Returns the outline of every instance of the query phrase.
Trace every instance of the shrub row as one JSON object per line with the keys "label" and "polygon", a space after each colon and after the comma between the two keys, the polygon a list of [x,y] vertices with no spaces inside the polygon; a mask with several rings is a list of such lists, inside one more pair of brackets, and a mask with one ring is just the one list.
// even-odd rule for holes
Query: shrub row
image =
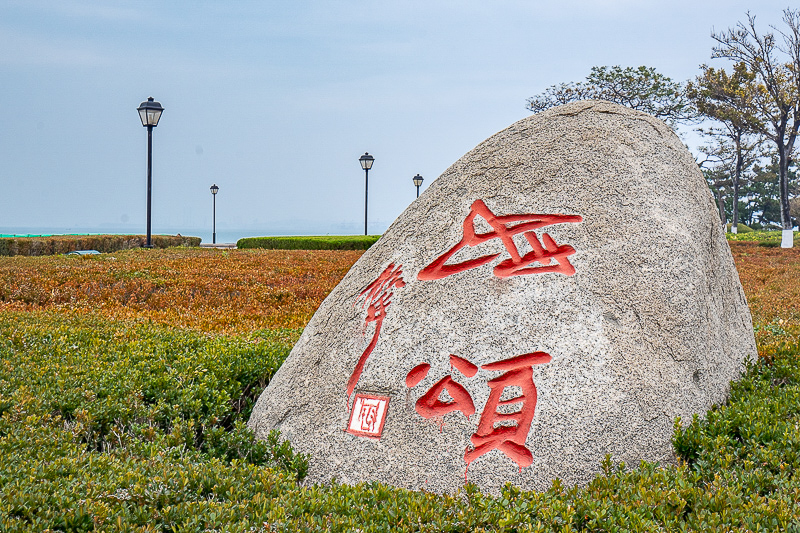
{"label": "shrub row", "polygon": [[[366,250],[379,239],[380,235],[363,236],[358,235],[354,236],[290,236],[268,237],[251,237],[240,239],[237,243],[237,248],[244,249],[250,248],[296,250]],[[778,230],[754,230],[743,224],[738,224],[738,234],[729,233],[732,224],[728,224],[726,236],[729,241],[739,241],[760,242],[770,245],[774,243],[779,244],[782,237],[782,232]],[[800,233],[795,232],[795,241],[800,237]]]}
{"label": "shrub row", "polygon": [[379,239],[381,235],[371,235],[367,236],[358,235],[354,236],[331,236],[253,237],[240,239],[237,243],[237,248],[243,249],[252,248],[294,250],[366,250]]}
{"label": "shrub row", "polygon": [[800,364],[797,331],[775,330],[783,341],[770,358],[750,367],[746,376],[732,387],[730,402],[685,425],[676,424],[674,443],[682,462],[676,467],[603,463],[603,473],[583,489],[564,487],[557,481],[546,492],[524,492],[508,485],[499,496],[482,495],[470,484],[455,496],[401,490],[378,484],[307,486],[299,482],[307,466],[306,458],[295,454],[274,433],[268,443],[257,443],[245,425],[252,403],[297,338],[298,330],[265,330],[241,337],[213,336],[154,326],[145,321],[129,322],[42,313],[0,313],[0,531],[389,531],[469,532],[478,531],[800,531]]}
{"label": "shrub row", "polygon": [[[54,255],[62,254],[77,250],[96,250],[103,253],[108,253],[120,250],[143,247],[146,242],[146,237],[141,235],[65,235],[63,236],[31,237],[10,237],[0,238],[0,256],[31,256]],[[178,246],[200,246],[201,239],[197,237],[190,237],[163,235],[152,235],[151,242],[155,248],[164,248]]]}
{"label": "shrub row", "polygon": [[[737,225],[737,230],[738,234],[745,233],[749,233],[753,231],[754,231],[754,229],[744,224],[740,223],[738,224]],[[726,231],[730,233],[732,226],[732,222],[731,224],[730,222],[726,224]]]}
{"label": "shrub row", "polygon": [[[782,237],[782,230],[753,230],[749,229],[745,230],[741,224],[738,227],[739,233],[735,234],[731,233],[726,233],[726,236],[729,241],[740,241],[757,242],[762,243],[767,246],[777,246],[780,244]],[[800,237],[800,233],[794,231],[794,240],[797,242]]]}

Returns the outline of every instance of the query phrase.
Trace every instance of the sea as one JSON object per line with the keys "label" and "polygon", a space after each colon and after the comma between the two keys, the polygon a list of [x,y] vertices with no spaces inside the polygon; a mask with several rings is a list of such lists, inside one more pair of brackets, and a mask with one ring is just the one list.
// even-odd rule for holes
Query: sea
{"label": "sea", "polygon": [[[343,228],[341,224],[334,227],[328,227],[317,225],[312,225],[300,229],[294,228],[279,228],[219,229],[216,234],[216,243],[236,243],[239,239],[247,237],[304,235],[356,235],[363,232],[363,226],[359,227],[357,223]],[[0,226],[0,237],[27,236],[74,235],[98,235],[111,234],[130,235],[135,234],[142,235],[146,234],[146,227],[8,227]],[[152,234],[171,235],[179,234],[185,236],[200,237],[203,244],[212,243],[212,234],[209,229],[187,228],[153,228]],[[385,230],[385,226],[377,229]]]}

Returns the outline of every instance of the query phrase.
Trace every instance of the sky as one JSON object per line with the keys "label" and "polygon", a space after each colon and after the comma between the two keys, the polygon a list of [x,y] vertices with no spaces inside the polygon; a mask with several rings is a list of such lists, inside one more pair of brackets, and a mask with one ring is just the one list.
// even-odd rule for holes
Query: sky
{"label": "sky", "polygon": [[159,2],[146,1],[1,0],[0,5],[0,93],[4,99],[0,129],[0,233],[52,231],[145,233],[147,136],[135,108],[151,95],[166,108],[153,134],[152,233],[179,233],[211,240],[212,212],[211,184],[217,184],[216,227],[221,243],[250,235],[360,234],[364,223],[364,175],[357,158],[367,151],[376,158],[369,176],[369,234],[381,233],[416,197],[412,176],[423,175],[423,190],[451,164],[487,137],[530,115],[525,100],[556,83],[583,80],[594,65],[649,66],[679,82],[695,77],[702,63],[728,68],[727,60],[711,59],[711,31],[722,31],[745,19],[749,9],[762,31],[779,24],[785,2],[724,0],[683,1],[627,0],[469,0],[185,1]]}

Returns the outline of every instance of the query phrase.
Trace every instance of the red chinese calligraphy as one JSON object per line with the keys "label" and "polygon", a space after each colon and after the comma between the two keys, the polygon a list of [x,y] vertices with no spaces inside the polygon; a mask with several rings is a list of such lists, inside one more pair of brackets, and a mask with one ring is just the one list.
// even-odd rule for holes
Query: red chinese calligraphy
{"label": "red chinese calligraphy", "polygon": [[[488,382],[491,392],[480,418],[477,432],[470,439],[474,446],[471,450],[467,448],[464,459],[467,465],[479,457],[496,448],[518,464],[520,468],[529,466],[532,462],[532,455],[525,445],[535,411],[537,400],[537,391],[533,380],[532,365],[548,363],[553,359],[546,352],[535,352],[484,365],[482,369],[490,371],[506,371],[502,375]],[[507,387],[518,387],[522,390],[521,394],[510,399],[501,400],[503,392]],[[500,406],[508,406],[521,403],[519,411],[508,413],[499,412]]]}
{"label": "red chinese calligraphy", "polygon": [[[455,411],[460,411],[468,418],[475,413],[474,403],[467,389],[453,379],[449,374],[433,385],[430,390],[417,400],[415,410],[425,418],[441,417],[448,413]],[[427,374],[430,368],[430,364],[422,363],[411,370],[407,375],[406,383],[409,388],[416,386]],[[455,355],[450,355],[451,366],[457,368],[460,372],[468,377],[473,377],[477,372],[477,367],[470,362]],[[442,401],[440,397],[444,391],[450,396],[451,400]]]}
{"label": "red chinese calligraphy", "polygon": [[400,288],[405,286],[402,276],[401,265],[395,266],[393,262],[382,272],[378,278],[364,289],[356,299],[365,298],[362,308],[366,306],[367,314],[365,321],[365,327],[371,322],[375,322],[375,329],[371,340],[359,359],[347,383],[347,396],[349,400],[362,373],[367,360],[377,344],[382,324],[393,295],[393,289],[396,287]]}
{"label": "red chinese calligraphy", "polygon": [[[532,464],[532,454],[525,445],[535,412],[537,400],[537,391],[533,379],[532,366],[551,362],[551,356],[544,352],[533,352],[480,366],[485,371],[505,371],[502,375],[489,381],[490,394],[479,421],[477,430],[470,438],[474,448],[466,448],[464,458],[467,466],[476,459],[492,450],[499,450],[522,468]],[[460,411],[468,418],[475,413],[474,403],[467,389],[448,375],[437,382],[416,401],[415,411],[426,419],[443,416],[451,412]],[[470,379],[478,373],[478,367],[464,358],[450,355],[451,366]],[[408,372],[405,384],[410,388],[419,384],[428,374],[431,366],[427,363],[421,363]],[[510,387],[518,387],[522,393],[505,400],[501,399],[505,390]],[[444,401],[439,397],[445,391],[451,399]],[[518,404],[518,410],[510,410]]]}
{"label": "red chinese calligraphy", "polygon": [[[457,244],[420,271],[416,277],[420,280],[436,280],[484,265],[499,257],[500,253],[487,255],[453,264],[447,264],[448,260],[465,247],[473,247],[493,239],[500,239],[511,257],[502,261],[493,268],[494,275],[503,278],[520,275],[554,272],[570,276],[576,272],[567,257],[575,253],[575,249],[568,245],[558,245],[549,234],[543,233],[541,242],[533,230],[558,223],[576,223],[584,220],[578,215],[536,214],[507,215],[496,216],[482,200],[476,200],[472,205],[469,213],[463,223],[463,237]],[[521,256],[512,236],[522,233],[531,247],[531,251]],[[482,217],[494,230],[486,233],[476,233],[474,223],[478,216]]]}

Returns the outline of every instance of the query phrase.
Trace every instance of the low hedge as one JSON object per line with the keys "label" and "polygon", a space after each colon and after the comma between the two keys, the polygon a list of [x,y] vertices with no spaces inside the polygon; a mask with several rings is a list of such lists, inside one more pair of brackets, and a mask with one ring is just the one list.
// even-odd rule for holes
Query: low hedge
{"label": "low hedge", "polygon": [[295,250],[366,250],[379,239],[381,235],[371,235],[367,236],[357,235],[355,236],[290,236],[268,237],[253,237],[240,239],[237,243],[237,248],[242,249],[253,248]]}
{"label": "low hedge", "polygon": [[[120,250],[143,247],[146,242],[146,236],[140,235],[65,235],[61,236],[23,237],[10,237],[0,238],[0,256],[14,256],[18,255],[27,256],[57,255],[77,250],[96,250],[103,253],[108,253]],[[197,237],[189,237],[165,235],[151,235],[151,241],[154,248],[165,248],[177,246],[200,246],[201,239]]]}
{"label": "low hedge", "polygon": [[[754,229],[742,223],[738,223],[740,224],[737,224],[737,234],[746,233],[748,233],[754,231]],[[732,224],[733,223],[727,223],[726,228],[727,232],[731,232]]]}
{"label": "low hedge", "polygon": [[89,316],[0,312],[0,531],[250,531],[254,532],[335,531],[481,532],[652,531],[800,531],[800,354],[797,331],[776,329],[765,332],[785,340],[768,359],[751,366],[743,379],[733,385],[729,402],[699,419],[676,424],[674,440],[679,466],[615,464],[607,457],[600,475],[584,488],[567,488],[557,481],[545,492],[526,492],[507,485],[498,496],[482,495],[471,483],[455,496],[395,489],[378,483],[309,485],[300,482],[308,463],[274,434],[268,443],[258,443],[244,425],[256,396],[297,340],[298,330],[264,330],[244,336],[217,336],[156,327],[145,321],[105,321]]}
{"label": "low hedge", "polygon": [[[726,236],[729,241],[741,241],[756,242],[764,244],[766,246],[779,246],[782,239],[782,230],[752,230],[748,232],[741,232],[737,234],[730,233],[726,233]],[[794,241],[797,243],[800,238],[800,233],[794,231]]]}

